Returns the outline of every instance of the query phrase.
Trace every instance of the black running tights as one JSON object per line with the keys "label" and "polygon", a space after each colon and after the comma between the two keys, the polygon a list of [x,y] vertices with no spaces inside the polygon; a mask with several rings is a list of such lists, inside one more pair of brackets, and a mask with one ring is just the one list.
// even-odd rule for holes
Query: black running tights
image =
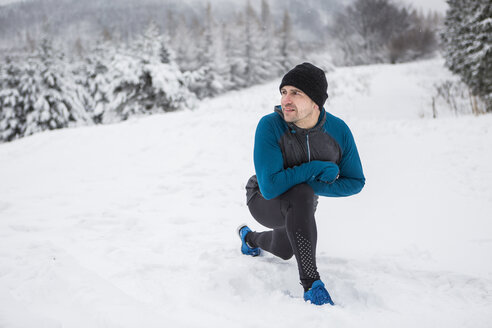
{"label": "black running tights", "polygon": [[316,252],[317,232],[314,214],[317,206],[317,199],[312,188],[306,184],[298,184],[283,194],[273,199],[267,200],[259,193],[254,196],[248,204],[249,209],[253,217],[262,225],[273,230],[261,232],[252,232],[248,234],[246,240],[251,246],[258,247],[285,260],[289,259],[294,255],[297,262],[301,283],[305,290],[309,289],[314,281],[320,278],[316,265]]}

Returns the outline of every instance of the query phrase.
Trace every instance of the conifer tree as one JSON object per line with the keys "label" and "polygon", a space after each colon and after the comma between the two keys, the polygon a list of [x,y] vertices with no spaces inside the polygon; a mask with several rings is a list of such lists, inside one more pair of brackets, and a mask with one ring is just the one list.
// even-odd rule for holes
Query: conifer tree
{"label": "conifer tree", "polygon": [[21,73],[19,91],[23,100],[26,123],[24,134],[27,135],[42,131],[63,128],[82,122],[86,122],[90,121],[77,97],[75,90],[74,82],[67,71],[61,54],[55,55],[51,39],[44,37],[41,42],[36,55],[28,60],[26,68]]}
{"label": "conifer tree", "polygon": [[114,57],[115,46],[108,41],[102,41],[97,44],[93,50],[89,52],[87,56],[74,73],[77,77],[76,83],[83,89],[81,100],[87,112],[91,117],[94,123],[103,123],[105,114],[111,107],[113,99],[113,83],[115,82],[111,66],[111,62]]}
{"label": "conifer tree", "polygon": [[216,35],[216,47],[214,59],[214,63],[213,64],[217,73],[221,77],[222,91],[226,91],[232,88],[230,60],[227,50],[226,46],[227,32],[227,24],[222,24],[217,27],[215,35]]}
{"label": "conifer tree", "polygon": [[105,116],[105,120],[111,121],[120,119],[124,120],[135,114],[147,114],[159,112],[172,111],[185,107],[193,107],[194,96],[188,89],[183,76],[175,62],[162,63],[162,36],[157,25],[151,21],[143,34],[129,47],[117,53],[111,65],[114,70],[113,86],[114,100],[110,111]]}
{"label": "conifer tree", "polygon": [[444,53],[447,67],[453,72],[459,75],[465,84],[467,84],[473,95],[478,97],[484,101],[486,112],[492,112],[492,4],[487,0],[448,0],[449,9],[446,14],[445,23],[445,30],[442,35],[445,50]]}
{"label": "conifer tree", "polygon": [[249,0],[246,5],[244,30],[245,36],[244,52],[246,64],[245,71],[246,76],[245,76],[247,85],[252,85],[261,82],[267,74],[263,68],[263,61],[266,56],[262,53],[261,48],[262,42],[260,41],[261,33],[261,28],[259,19]]}
{"label": "conifer tree", "polygon": [[173,50],[171,49],[170,44],[170,38],[167,32],[165,32],[162,36],[161,40],[161,44],[159,54],[161,63],[168,64],[175,61],[175,54]]}
{"label": "conifer tree", "polygon": [[0,141],[10,141],[20,137],[23,135],[25,128],[25,116],[23,112],[23,104],[18,89],[20,82],[19,78],[21,70],[18,66],[18,64],[12,57],[6,57],[4,62],[0,67]]}
{"label": "conifer tree", "polygon": [[193,78],[193,82],[190,86],[193,92],[200,98],[218,95],[231,87],[230,76],[230,69],[228,59],[224,48],[222,31],[213,18],[211,3],[207,3],[206,12],[204,23],[203,35],[201,41],[201,48],[200,65],[198,70],[192,74]]}
{"label": "conifer tree", "polygon": [[200,66],[200,42],[199,38],[202,34],[202,27],[198,21],[188,26],[186,23],[186,17],[181,15],[177,25],[174,27],[175,33],[171,35],[170,44],[171,48],[176,52],[176,62],[179,66],[182,72],[190,71],[191,72],[198,70]]}
{"label": "conifer tree", "polygon": [[273,17],[267,0],[262,0],[261,9],[261,30],[260,49],[261,69],[264,73],[263,75],[265,79],[276,77],[280,75],[284,72],[281,62],[278,39],[276,36]]}
{"label": "conifer tree", "polygon": [[230,27],[227,42],[227,48],[229,51],[228,57],[230,58],[231,72],[231,80],[235,89],[239,89],[247,86],[246,74],[247,64],[245,53],[246,53],[245,49],[246,39],[244,31],[246,23],[243,12],[239,12],[235,18],[236,23]]}
{"label": "conifer tree", "polygon": [[279,35],[280,35],[280,62],[284,71],[290,70],[297,61],[297,46],[296,41],[293,34],[291,20],[289,12],[285,10],[283,18],[282,25]]}

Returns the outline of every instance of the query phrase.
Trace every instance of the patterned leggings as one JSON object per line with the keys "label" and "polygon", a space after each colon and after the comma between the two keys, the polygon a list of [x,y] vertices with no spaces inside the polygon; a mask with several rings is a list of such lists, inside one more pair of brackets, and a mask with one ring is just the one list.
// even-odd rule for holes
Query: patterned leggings
{"label": "patterned leggings", "polygon": [[312,188],[306,184],[298,184],[283,194],[271,200],[267,200],[259,193],[254,196],[248,204],[249,210],[257,222],[273,230],[261,232],[252,232],[248,234],[246,240],[251,246],[260,248],[285,260],[289,259],[294,255],[297,261],[300,279],[305,290],[309,289],[314,281],[320,279],[316,264],[316,252],[317,232],[314,214],[317,206],[317,199]]}

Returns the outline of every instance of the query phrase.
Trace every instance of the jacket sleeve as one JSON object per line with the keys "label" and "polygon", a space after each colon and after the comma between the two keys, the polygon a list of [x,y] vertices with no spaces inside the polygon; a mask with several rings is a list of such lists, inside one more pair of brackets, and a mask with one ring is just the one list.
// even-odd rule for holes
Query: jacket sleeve
{"label": "jacket sleeve", "polygon": [[279,196],[294,186],[314,179],[323,169],[327,164],[327,162],[317,161],[313,161],[290,168],[284,169],[283,164],[283,158],[278,139],[275,134],[275,128],[270,116],[265,116],[260,121],[257,127],[255,136],[254,153],[254,162],[259,188],[261,193],[265,199],[271,199]]}
{"label": "jacket sleeve", "polygon": [[365,180],[359,155],[353,136],[347,125],[343,122],[342,126],[343,132],[341,138],[342,159],[341,160],[339,166],[340,171],[338,179],[331,183],[327,183],[313,180],[308,182],[317,195],[331,197],[344,197],[359,193],[365,185]]}

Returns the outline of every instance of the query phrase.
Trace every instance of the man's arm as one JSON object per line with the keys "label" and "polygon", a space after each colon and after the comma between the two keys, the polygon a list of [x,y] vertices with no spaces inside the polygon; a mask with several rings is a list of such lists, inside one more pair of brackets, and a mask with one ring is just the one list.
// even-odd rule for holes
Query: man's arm
{"label": "man's arm", "polygon": [[353,195],[361,191],[365,184],[365,180],[359,155],[353,136],[349,128],[343,123],[344,133],[340,144],[342,149],[342,159],[339,165],[340,172],[338,179],[331,183],[327,183],[314,180],[308,182],[317,195],[331,197],[341,197]]}
{"label": "man's arm", "polygon": [[328,162],[318,161],[313,161],[290,168],[283,169],[283,157],[276,135],[275,137],[274,127],[271,121],[271,117],[267,116],[261,119],[258,125],[255,136],[254,155],[254,164],[260,191],[265,199],[271,199],[277,197],[296,185],[310,181],[320,174],[326,168],[336,164]]}

